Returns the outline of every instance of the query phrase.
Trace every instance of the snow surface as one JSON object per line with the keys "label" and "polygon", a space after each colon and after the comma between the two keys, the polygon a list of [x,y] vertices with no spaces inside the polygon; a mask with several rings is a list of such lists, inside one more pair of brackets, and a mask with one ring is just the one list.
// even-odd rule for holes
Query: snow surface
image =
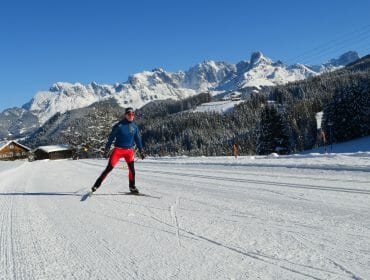
{"label": "snow surface", "polygon": [[322,120],[323,116],[323,111],[316,113],[315,118],[316,118],[317,128],[317,129],[321,129]]}
{"label": "snow surface", "polygon": [[64,144],[60,145],[56,145],[42,146],[40,146],[35,149],[39,149],[45,152],[49,153],[59,151],[64,151],[69,149],[69,146],[67,145],[63,145]]}
{"label": "snow surface", "polygon": [[243,102],[242,100],[236,101],[232,101],[229,100],[225,101],[219,101],[204,103],[195,108],[192,112],[211,112],[226,113],[234,110],[235,105],[236,105]]}
{"label": "snow surface", "polygon": [[370,151],[360,153],[323,155],[317,154],[270,157],[265,156],[225,157],[201,157],[151,158],[136,162],[137,183],[141,191],[151,197],[124,195],[128,188],[126,165],[122,162],[113,170],[96,194],[81,203],[81,197],[90,187],[106,165],[106,160],[59,160],[0,162],[0,279],[264,279],[370,279]]}
{"label": "snow surface", "polygon": [[[340,143],[327,144],[326,149],[327,152],[342,153],[356,153],[361,154],[362,152],[366,152],[370,151],[370,136],[365,136],[367,137],[363,137],[356,139]],[[326,147],[322,146],[321,147],[310,150],[309,150],[302,152],[302,154],[319,153],[325,153],[325,148]]]}

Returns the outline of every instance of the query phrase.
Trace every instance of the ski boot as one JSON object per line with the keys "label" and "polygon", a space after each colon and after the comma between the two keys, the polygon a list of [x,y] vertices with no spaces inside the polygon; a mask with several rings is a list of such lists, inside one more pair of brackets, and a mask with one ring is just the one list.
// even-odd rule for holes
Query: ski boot
{"label": "ski boot", "polygon": [[135,180],[133,180],[129,182],[129,188],[130,192],[134,194],[138,194],[139,192],[139,191],[135,185]]}
{"label": "ski boot", "polygon": [[99,177],[91,189],[91,192],[94,193],[100,186],[102,182],[102,181]]}

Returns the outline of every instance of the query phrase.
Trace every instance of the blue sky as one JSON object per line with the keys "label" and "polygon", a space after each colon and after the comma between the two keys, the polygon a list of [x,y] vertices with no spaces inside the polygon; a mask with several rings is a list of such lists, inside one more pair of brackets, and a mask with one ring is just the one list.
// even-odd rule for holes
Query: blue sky
{"label": "blue sky", "polygon": [[128,75],[158,67],[171,71],[186,70],[190,67],[205,60],[225,61],[233,63],[249,59],[252,51],[260,51],[275,61],[279,59],[288,64],[298,62],[312,64],[323,62],[350,50],[356,50],[362,56],[370,53],[370,1],[364,0],[349,1],[335,0],[287,1],[207,0],[165,1],[85,0],[64,0],[56,1],[44,0],[22,1],[0,1],[0,111],[13,106],[19,107],[30,100],[37,91],[46,90],[54,83],[59,81],[88,83],[94,81],[107,84],[127,81]]}

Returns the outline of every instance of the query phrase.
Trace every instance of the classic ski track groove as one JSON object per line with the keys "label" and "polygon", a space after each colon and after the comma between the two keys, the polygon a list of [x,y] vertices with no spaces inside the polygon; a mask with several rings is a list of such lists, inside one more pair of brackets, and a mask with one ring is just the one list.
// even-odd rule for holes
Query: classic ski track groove
{"label": "classic ski track groove", "polygon": [[361,194],[370,195],[370,190],[365,189],[349,188],[328,187],[323,185],[313,185],[292,183],[288,183],[284,182],[285,183],[277,182],[260,180],[248,179],[244,179],[228,177],[223,177],[207,175],[203,175],[190,173],[180,173],[167,171],[163,171],[155,170],[157,171],[145,170],[141,170],[147,173],[152,173],[156,176],[161,176],[158,174],[166,175],[189,178],[198,178],[202,179],[224,181],[228,182],[245,183],[249,183],[265,185],[277,186],[282,187],[302,189],[309,189],[323,191],[331,191],[347,193],[357,193]]}
{"label": "classic ski track groove", "polygon": [[[282,178],[288,178],[302,180],[302,181],[307,179],[312,180],[318,181],[333,182],[343,182],[354,183],[363,184],[367,185],[370,184],[370,181],[366,180],[352,179],[339,179],[341,180],[336,179],[307,176],[308,175],[302,176],[304,175],[300,176],[291,175],[277,172],[272,174]],[[232,175],[244,176],[248,176],[253,175],[251,176],[267,177],[271,177],[271,173],[261,173],[242,170],[244,171],[229,171],[217,170],[218,175],[219,174]],[[195,169],[191,169],[187,168],[186,171],[191,171],[197,173],[207,172],[207,170]],[[181,171],[184,169],[175,168],[171,167],[171,170],[176,170]],[[254,167],[258,168],[258,165]],[[145,170],[145,168],[139,170]]]}
{"label": "classic ski track groove", "polygon": [[[15,236],[19,236],[19,228],[13,226],[17,218],[17,211],[15,202],[14,202],[17,198],[13,196],[8,198],[4,197],[1,198],[2,204],[0,210],[2,214],[1,225],[1,231],[0,235],[1,241],[0,245],[1,249],[1,254],[0,258],[1,262],[5,264],[5,272],[6,278],[13,279],[24,279],[23,275],[22,266],[25,260],[21,247],[19,243],[19,238],[14,238]],[[3,184],[5,185],[7,181],[6,176],[4,181],[3,179]],[[14,169],[9,171],[11,173],[15,173]],[[19,165],[16,169],[20,169]],[[14,174],[8,176],[15,176]]]}
{"label": "classic ski track groove", "polygon": [[[295,176],[297,175],[286,174],[278,170],[273,173],[280,177],[285,178],[289,178],[302,180],[309,179],[317,181],[334,182],[340,182],[357,183],[366,185],[370,184],[370,180],[356,179],[333,179],[321,177],[317,177],[305,175]],[[271,173],[256,172],[243,170],[244,171],[239,171],[235,170],[233,171],[227,170],[229,171],[218,170],[218,173],[222,173],[226,175],[232,175],[232,174],[240,176],[248,176],[252,175],[262,177],[270,177]],[[208,169],[193,169],[189,168],[185,165],[180,167],[171,165],[170,163],[162,163],[156,162],[156,168],[167,165],[171,167],[171,170],[175,170],[182,171],[186,167],[186,171],[192,171],[199,174],[205,172],[203,173],[207,173]],[[106,164],[105,162],[98,163],[86,162],[78,162],[78,164],[90,166],[95,166],[93,167],[100,166],[103,170]],[[142,164],[141,161],[137,166],[138,172],[143,171],[151,171],[145,167],[147,163],[143,162]],[[281,166],[271,166],[271,168],[283,168],[287,167],[283,165]],[[257,165],[251,165],[248,167],[256,168],[260,167]],[[359,170],[360,173],[365,171],[363,170]],[[291,168],[295,168],[292,165]],[[143,166],[139,165],[143,164]]]}

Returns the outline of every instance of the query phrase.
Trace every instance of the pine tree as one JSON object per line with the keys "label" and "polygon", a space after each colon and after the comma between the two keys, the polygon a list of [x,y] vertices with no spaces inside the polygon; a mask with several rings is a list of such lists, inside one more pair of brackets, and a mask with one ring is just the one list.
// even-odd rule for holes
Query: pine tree
{"label": "pine tree", "polygon": [[269,154],[275,152],[282,154],[286,154],[290,152],[289,145],[289,138],[287,132],[286,125],[281,114],[277,110],[276,105],[267,105],[262,112],[258,138],[257,143],[257,154]]}
{"label": "pine tree", "polygon": [[[363,136],[366,136],[370,134],[370,84],[360,80],[351,85],[348,86],[337,91],[333,101],[325,107],[323,121],[323,129],[332,137],[332,142],[340,142]],[[330,135],[331,131],[332,135]]]}

